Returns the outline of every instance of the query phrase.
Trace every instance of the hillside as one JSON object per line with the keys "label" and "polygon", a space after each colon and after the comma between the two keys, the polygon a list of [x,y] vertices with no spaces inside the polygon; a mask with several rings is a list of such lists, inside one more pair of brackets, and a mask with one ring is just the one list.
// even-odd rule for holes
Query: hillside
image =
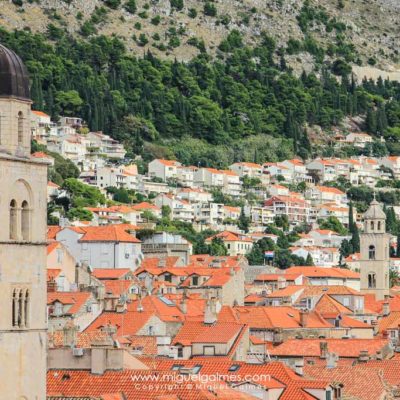
{"label": "hillside", "polygon": [[[225,167],[235,161],[276,161],[296,155],[305,158],[318,154],[328,156],[337,155],[333,147],[328,145],[335,132],[344,132],[355,125],[378,137],[383,136],[387,143],[377,142],[365,152],[379,156],[387,153],[400,154],[400,83],[380,80],[373,82],[356,80],[352,74],[352,65],[364,72],[368,68],[379,76],[379,68],[390,60],[369,51],[376,42],[372,41],[373,27],[355,28],[342,22],[342,16],[363,10],[372,13],[372,5],[364,6],[357,2],[339,1],[329,8],[315,5],[312,0],[307,0],[295,10],[294,2],[277,1],[268,9],[275,14],[270,22],[256,20],[256,15],[267,16],[256,7],[246,24],[220,22],[224,12],[239,12],[240,5],[266,4],[261,2],[191,2],[187,0],[170,0],[180,10],[167,17],[171,3],[166,1],[146,5],[130,0],[81,1],[61,1],[43,0],[29,3],[21,0],[14,0],[23,6],[3,2],[0,13],[7,16],[8,25],[0,26],[0,42],[13,49],[22,57],[30,72],[33,107],[48,113],[56,120],[61,115],[81,116],[92,130],[102,130],[123,142],[132,156],[140,155],[146,160],[153,158],[177,158],[187,164]],[[133,42],[129,29],[152,32],[153,37],[160,28],[160,41],[168,42],[168,47],[158,49],[145,45],[148,36],[137,36]],[[197,24],[196,36],[202,28],[204,42],[187,30],[179,29],[176,21],[180,19]],[[388,10],[387,3],[384,10],[381,5],[377,17],[368,19],[377,22]],[[131,27],[138,18],[143,22],[140,30]],[[349,157],[355,150],[351,148],[339,150]],[[394,29],[391,35],[383,36],[388,43],[396,37]],[[110,35],[113,28],[120,30],[121,35]],[[202,9],[217,16],[204,17]],[[335,16],[342,4],[340,19]],[[360,44],[361,40],[369,41],[370,46]],[[130,28],[123,29],[129,17]],[[157,24],[156,15],[164,15]],[[177,56],[185,53],[185,61]],[[164,36],[167,25],[170,34]],[[197,13],[190,9],[196,4]],[[144,45],[135,48],[137,41]],[[390,53],[394,63],[395,54]]]}
{"label": "hillside", "polygon": [[[209,54],[218,55],[218,46],[234,28],[243,35],[246,44],[254,45],[260,41],[261,33],[265,31],[276,40],[278,47],[286,47],[290,39],[302,42],[308,37],[312,37],[318,45],[326,49],[339,46],[344,57],[351,50],[356,56],[351,61],[365,65],[369,62],[389,71],[399,69],[398,41],[400,34],[400,27],[397,16],[400,11],[400,3],[395,0],[311,0],[309,10],[305,10],[304,1],[291,0],[124,0],[14,0],[1,2],[0,25],[10,30],[23,29],[44,33],[51,27],[60,28],[76,36],[89,36],[93,34],[115,35],[122,38],[129,52],[141,54],[149,48],[155,55],[188,61],[204,47]],[[311,70],[313,66],[313,58],[295,49],[286,61],[300,72],[304,69]]]}

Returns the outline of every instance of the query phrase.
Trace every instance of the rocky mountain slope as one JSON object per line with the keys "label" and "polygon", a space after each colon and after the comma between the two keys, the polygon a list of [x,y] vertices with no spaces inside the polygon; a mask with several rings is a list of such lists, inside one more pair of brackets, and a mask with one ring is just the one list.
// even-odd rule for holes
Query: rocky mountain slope
{"label": "rocky mountain slope", "polygon": [[[364,65],[377,66],[387,71],[399,70],[400,4],[399,0],[310,0],[309,8],[305,10],[305,0],[84,0],[0,0],[0,25],[8,29],[29,29],[37,33],[60,28],[74,34],[88,37],[92,34],[116,35],[124,39],[127,50],[140,54],[149,49],[158,56],[189,60],[203,48],[212,55],[218,54],[218,46],[234,28],[242,33],[246,42],[250,44],[259,41],[263,31],[273,37],[279,46],[285,47],[291,39],[302,41],[309,36],[325,49],[339,41],[352,48],[356,54],[355,62]],[[308,54],[297,51],[288,56],[287,62],[300,70],[313,68],[313,58]]]}

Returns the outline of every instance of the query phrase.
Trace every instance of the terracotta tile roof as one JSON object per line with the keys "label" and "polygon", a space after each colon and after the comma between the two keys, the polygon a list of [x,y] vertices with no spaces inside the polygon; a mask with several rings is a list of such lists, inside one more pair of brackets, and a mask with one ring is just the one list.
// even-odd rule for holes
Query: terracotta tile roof
{"label": "terracotta tile roof", "polygon": [[64,305],[71,305],[71,306],[66,313],[72,315],[74,314],[81,310],[81,309],[92,296],[90,292],[49,292],[47,295],[47,304],[50,305],[56,302],[60,302]]}
{"label": "terracotta tile roof", "polygon": [[[236,315],[237,320],[241,323],[248,325],[252,329],[272,329],[276,328],[289,329],[297,328],[301,327],[300,320],[300,311],[294,307],[276,306],[278,307],[255,306],[239,306],[233,308],[233,311]],[[307,319],[306,328],[332,328],[332,325],[325,320],[316,312],[310,312]]]}
{"label": "terracotta tile roof", "polygon": [[260,169],[261,167],[261,165],[256,163],[246,162],[236,162],[238,163],[234,163],[233,165],[244,166],[251,168],[255,168]]}
{"label": "terracotta tile roof", "polygon": [[[141,264],[140,268],[146,269],[147,268],[159,268],[160,260],[161,260],[160,258],[152,257],[145,257]],[[166,268],[170,268],[175,267],[177,263],[180,259],[180,257],[174,256],[169,256],[161,259],[165,261],[165,266]]]}
{"label": "terracotta tile roof", "polygon": [[391,384],[393,389],[400,386],[400,361],[396,360],[384,360],[382,361],[370,361],[366,363],[361,363],[353,365],[341,365],[335,368],[326,368],[325,366],[305,365],[305,372],[307,376],[333,381],[340,382],[344,385],[342,394],[343,398],[364,400],[375,400],[384,398],[388,395],[386,387]]}
{"label": "terracotta tile roof", "polygon": [[160,208],[155,205],[148,202],[141,202],[141,203],[133,205],[132,208],[134,210],[140,211],[149,210],[156,211],[160,211]]}
{"label": "terracotta tile roof", "polygon": [[47,239],[50,240],[55,240],[56,238],[57,233],[63,229],[59,226],[48,226],[47,231]]}
{"label": "terracotta tile roof", "polygon": [[[98,330],[99,331],[85,332],[77,332],[76,337],[75,347],[82,348],[90,348],[93,341],[104,341],[105,339],[109,339],[109,334],[106,332]],[[48,334],[48,340],[51,341],[54,347],[64,347],[64,335],[63,331],[56,331],[52,333],[50,331]]]}
{"label": "terracotta tile roof", "polygon": [[299,273],[295,273],[291,274],[285,273],[287,274],[281,273],[283,274],[262,274],[258,275],[255,279],[255,281],[276,281],[280,280],[293,281],[303,274]]}
{"label": "terracotta tile roof", "polygon": [[173,341],[173,344],[181,344],[185,346],[191,345],[194,343],[227,343],[236,337],[244,327],[244,325],[233,322],[216,322],[215,324],[207,325],[200,321],[186,321],[182,326]]}
{"label": "terracotta tile roof", "polygon": [[92,276],[100,280],[107,279],[121,279],[132,272],[129,268],[117,268],[113,269],[109,268],[105,269],[99,268],[93,269]]}
{"label": "terracotta tile roof", "polygon": [[336,194],[340,195],[344,195],[345,193],[338,189],[334,187],[322,186],[316,186],[315,189],[321,192],[328,193]]}
{"label": "terracotta tile roof", "polygon": [[[133,350],[138,350],[142,352],[142,355],[146,355],[157,356],[157,336],[142,336],[132,335],[123,338],[125,342],[126,346]],[[117,338],[119,342],[122,338],[118,338]]]}
{"label": "terracotta tile roof", "polygon": [[389,339],[288,339],[287,341],[269,350],[271,355],[285,357],[283,356],[300,357],[318,357],[321,355],[320,344],[322,342],[326,342],[328,346],[328,352],[332,352],[336,354],[340,357],[358,358],[361,350],[368,350],[369,355],[375,355],[377,351],[380,351],[389,344]]}
{"label": "terracotta tile roof", "polygon": [[[141,301],[141,304],[145,312],[151,313],[157,316],[161,321],[168,322],[182,322],[184,319],[184,315],[179,308],[173,301],[172,304],[166,304],[165,300],[165,296],[156,296],[153,295],[144,297]],[[128,304],[128,311],[137,311],[139,304],[139,300],[136,300]]]}
{"label": "terracotta tile roof", "polygon": [[47,268],[47,282],[54,280],[58,277],[61,272],[61,269],[55,269]]}
{"label": "terracotta tile roof", "polygon": [[300,292],[304,290],[304,286],[298,285],[291,285],[284,288],[275,291],[271,293],[266,296],[268,298],[275,298],[288,297],[293,295],[300,291]]}
{"label": "terracotta tile roof", "polygon": [[387,316],[386,316],[379,320],[379,332],[382,333],[388,330],[389,329],[398,329],[398,328],[400,324],[400,311],[393,311]]}
{"label": "terracotta tile roof", "polygon": [[54,250],[60,246],[60,243],[56,241],[51,241],[53,242],[48,243],[47,248],[47,255],[51,254]]}
{"label": "terracotta tile roof", "polygon": [[239,212],[241,211],[240,207],[224,206],[224,209],[231,212]]}
{"label": "terracotta tile roof", "polygon": [[346,315],[341,315],[341,317],[340,326],[344,328],[349,328],[356,329],[360,328],[361,329],[365,329],[372,328],[372,326],[368,324],[351,317],[352,316]]}
{"label": "terracotta tile roof", "polygon": [[299,266],[289,268],[284,272],[290,274],[295,273],[299,273],[307,277],[329,277],[333,278],[354,279],[360,279],[360,274],[356,272],[343,268],[329,268],[317,267]]}
{"label": "terracotta tile roof", "polygon": [[207,238],[205,242],[210,242],[215,238],[220,238],[224,241],[239,241],[248,242],[252,242],[254,241],[250,238],[246,236],[234,233],[235,232],[228,231],[224,231]]}
{"label": "terracotta tile roof", "polygon": [[[81,242],[114,242],[137,243],[142,243],[137,238],[127,232],[127,227],[123,224],[117,224],[113,225],[101,226],[79,227],[78,229],[73,229],[74,230],[79,233],[82,232],[83,236],[78,240]],[[73,228],[70,227],[66,229],[72,229]]]}
{"label": "terracotta tile roof", "polygon": [[86,328],[85,332],[92,332],[97,331],[106,326],[109,325],[115,326],[117,329],[117,336],[132,335],[136,335],[139,330],[147,323],[154,314],[150,311],[145,311],[141,312],[135,311],[130,311],[119,313],[115,312],[111,312],[105,311],[97,318]]}
{"label": "terracotta tile roof", "polygon": [[[247,364],[240,361],[224,360],[216,357],[211,359],[201,360],[197,358],[193,360],[166,361],[162,360],[158,363],[157,368],[169,372],[174,365],[179,364],[187,368],[191,368],[197,365],[201,367],[199,375],[210,375],[214,376],[218,374],[226,376],[238,375],[250,377],[253,376],[269,376],[270,379],[266,380],[259,379],[257,383],[268,389],[277,388],[284,389],[283,393],[278,400],[310,400],[314,398],[304,391],[307,389],[326,389],[329,381],[313,380],[304,379],[295,374],[290,368],[279,362],[273,362],[266,364]],[[251,382],[251,378],[247,380]],[[234,399],[237,397],[230,397]]]}
{"label": "terracotta tile roof", "polygon": [[36,152],[30,155],[32,156],[30,157],[42,159],[43,158],[52,160],[55,159],[51,156],[43,152]]}
{"label": "terracotta tile roof", "polygon": [[60,186],[55,183],[51,181],[48,181],[47,186],[50,187],[60,188]]}
{"label": "terracotta tile roof", "polygon": [[179,166],[180,164],[180,163],[174,160],[157,159],[154,161],[157,161],[166,166]]}
{"label": "terracotta tile roof", "polygon": [[137,283],[135,281],[131,280],[114,279],[112,280],[104,280],[100,281],[105,285],[105,290],[107,294],[111,294],[115,296],[120,296],[124,294],[129,294],[129,289],[133,286],[137,286]]}
{"label": "terracotta tile roof", "polygon": [[351,314],[352,314],[352,311],[344,306],[336,300],[330,296],[326,295],[323,295],[320,299],[315,307],[315,310],[319,312],[322,316],[327,317],[327,315]]}
{"label": "terracotta tile roof", "polygon": [[51,117],[47,114],[41,111],[35,110],[31,110],[32,113],[38,116],[43,117],[49,117],[49,118]]}
{"label": "terracotta tile roof", "polygon": [[281,195],[277,196],[274,196],[266,200],[264,204],[267,205],[271,205],[277,202],[286,204],[289,203],[298,205],[303,207],[307,205],[306,201],[302,199],[295,196],[288,196]]}

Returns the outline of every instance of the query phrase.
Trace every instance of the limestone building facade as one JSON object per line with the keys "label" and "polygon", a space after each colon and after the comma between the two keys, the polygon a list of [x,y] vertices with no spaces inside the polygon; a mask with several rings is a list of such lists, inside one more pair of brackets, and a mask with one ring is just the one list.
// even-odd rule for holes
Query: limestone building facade
{"label": "limestone building facade", "polygon": [[0,219],[1,223],[0,236],[0,303],[2,307],[0,314],[0,399],[41,400],[46,399],[46,250],[46,203],[47,165],[43,161],[31,158],[30,117],[31,102],[29,94],[29,80],[26,69],[21,60],[15,53],[0,44]]}
{"label": "limestone building facade", "polygon": [[377,300],[382,300],[389,295],[389,269],[390,257],[389,252],[390,234],[386,233],[386,216],[378,202],[374,199],[371,203],[369,208],[364,215],[364,230],[360,237],[360,247],[361,291],[365,293],[371,293],[375,294]]}

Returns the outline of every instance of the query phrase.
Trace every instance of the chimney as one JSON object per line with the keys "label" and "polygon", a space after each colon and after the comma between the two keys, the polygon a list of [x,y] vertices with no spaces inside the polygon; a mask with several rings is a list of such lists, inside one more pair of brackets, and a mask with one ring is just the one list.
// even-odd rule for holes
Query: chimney
{"label": "chimney", "polygon": [[283,342],[283,332],[281,328],[274,330],[273,343],[275,345],[277,345]]}
{"label": "chimney", "polygon": [[309,314],[307,310],[300,310],[300,326],[304,328],[307,326],[308,316]]}
{"label": "chimney", "polygon": [[73,321],[68,321],[65,325],[63,329],[63,345],[66,347],[74,347],[76,343],[78,329],[79,328],[74,325]]}
{"label": "chimney", "polygon": [[338,358],[337,354],[333,353],[327,353],[326,360],[326,367],[329,369],[336,368],[337,364]]}
{"label": "chimney", "polygon": [[48,293],[52,292],[56,292],[57,290],[57,284],[55,280],[53,279],[52,279],[47,282],[47,291]]}
{"label": "chimney", "polygon": [[214,324],[217,320],[217,316],[216,311],[215,302],[213,299],[209,299],[206,304],[204,316],[204,324]]}
{"label": "chimney", "polygon": [[382,312],[383,316],[387,316],[390,315],[390,303],[388,302],[384,302],[383,305]]}
{"label": "chimney", "polygon": [[328,354],[328,343],[325,341],[321,341],[320,344],[320,358],[323,359],[327,358]]}
{"label": "chimney", "polygon": [[358,361],[361,362],[365,362],[369,361],[370,358],[368,354],[368,350],[361,350],[359,356]]}
{"label": "chimney", "polygon": [[186,298],[182,298],[182,300],[180,306],[181,311],[183,314],[187,314],[187,302]]}
{"label": "chimney", "polygon": [[287,286],[286,281],[286,279],[283,275],[282,277],[278,277],[277,281],[277,285],[278,289],[282,289],[286,287]]}
{"label": "chimney", "polygon": [[118,302],[115,308],[115,311],[118,313],[124,313],[127,309],[127,305],[125,301],[121,302],[122,301]]}
{"label": "chimney", "polygon": [[304,360],[297,360],[295,363],[295,373],[300,376],[303,376],[304,372],[303,373],[304,364]]}

